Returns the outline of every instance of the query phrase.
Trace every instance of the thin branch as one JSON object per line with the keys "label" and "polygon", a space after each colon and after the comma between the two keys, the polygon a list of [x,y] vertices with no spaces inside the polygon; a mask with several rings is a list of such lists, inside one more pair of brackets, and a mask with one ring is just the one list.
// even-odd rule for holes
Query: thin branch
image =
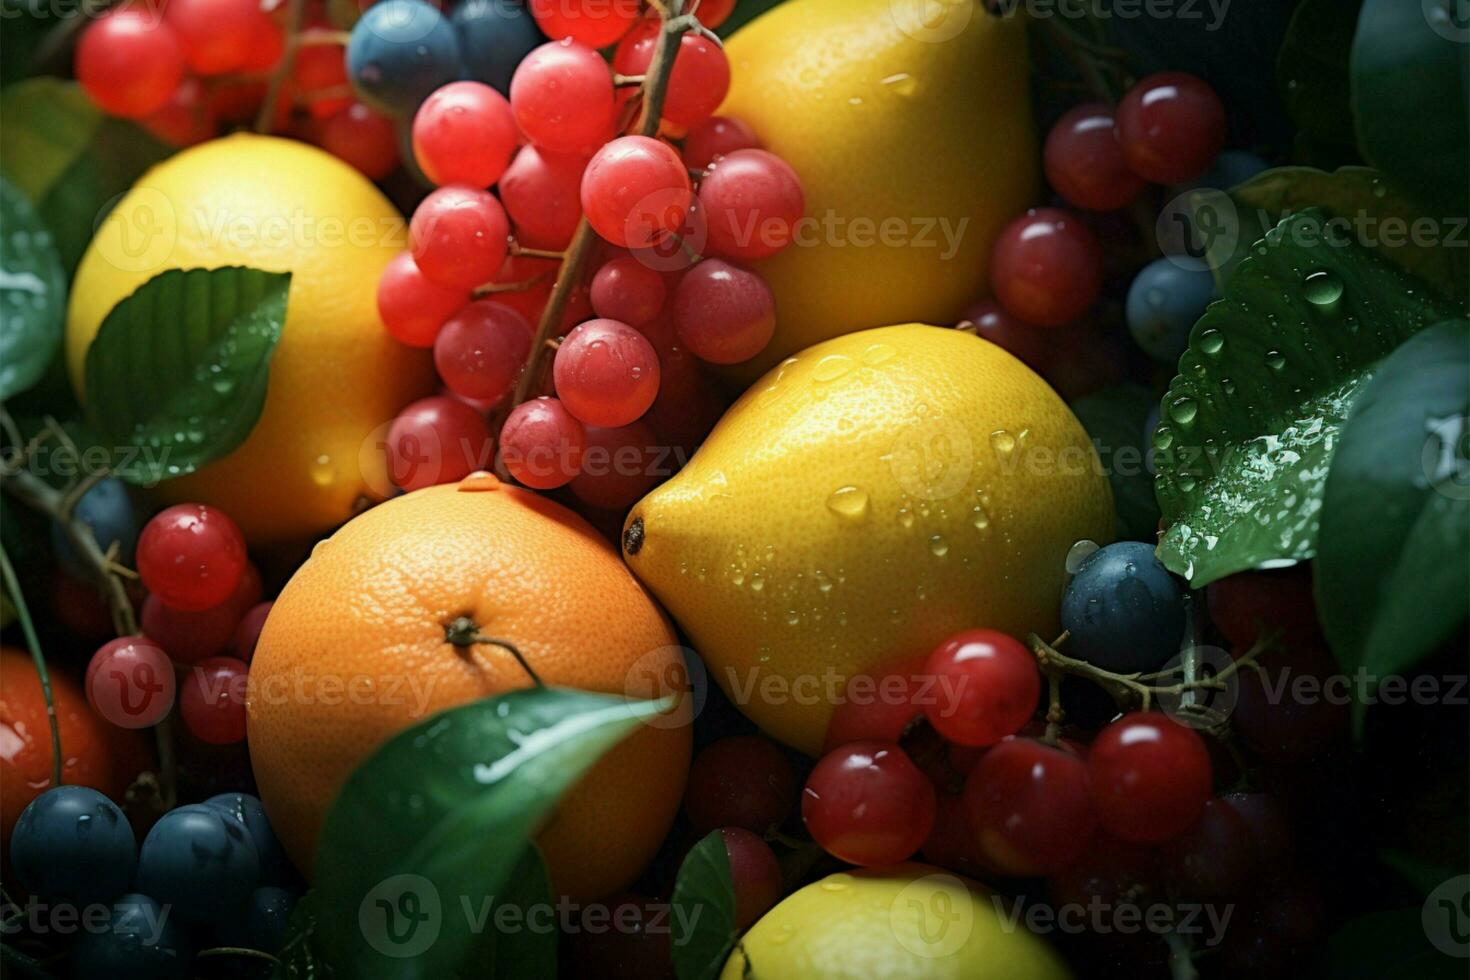
{"label": "thin branch", "polygon": [[272,131],[278,101],[287,77],[290,73],[302,41],[306,4],[306,0],[288,0],[286,20],[286,40],[280,60],[271,72],[264,101],[259,111],[253,128],[257,133],[268,134]]}

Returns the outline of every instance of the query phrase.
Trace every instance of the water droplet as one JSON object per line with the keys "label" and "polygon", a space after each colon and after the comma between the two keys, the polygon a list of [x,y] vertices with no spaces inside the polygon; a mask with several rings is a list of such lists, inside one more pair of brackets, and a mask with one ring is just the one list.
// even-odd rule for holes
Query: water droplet
{"label": "water droplet", "polygon": [[1219,354],[1225,344],[1224,335],[1218,330],[1212,328],[1203,332],[1199,339],[1199,347],[1207,354]]}
{"label": "water droplet", "polygon": [[813,369],[812,376],[817,382],[828,382],[838,379],[852,370],[856,365],[852,358],[844,355],[829,355],[820,359]]}
{"label": "water droplet", "polygon": [[800,617],[795,608],[787,611],[786,620],[787,625],[792,626],[796,626],[800,624]]}
{"label": "water droplet", "polygon": [[310,468],[310,477],[313,483],[320,487],[327,487],[333,484],[337,478],[330,456],[323,454],[316,457]]}
{"label": "water droplet", "polygon": [[1266,363],[1269,368],[1275,371],[1279,371],[1285,368],[1286,364],[1286,358],[1280,351],[1272,350],[1267,353],[1266,358]]}
{"label": "water droplet", "polygon": [[943,557],[948,554],[949,548],[948,544],[942,535],[936,534],[930,538],[929,545],[930,551],[937,557]]}
{"label": "water droplet", "polygon": [[1172,430],[1165,426],[1159,426],[1155,431],[1153,442],[1153,447],[1159,451],[1166,451],[1172,446],[1173,438]]}
{"label": "water droplet", "polygon": [[905,506],[900,508],[897,514],[899,523],[905,528],[911,528],[914,523],[914,516],[909,507]]}
{"label": "water droplet", "polygon": [[994,450],[1002,456],[1008,456],[1013,452],[1016,446],[1016,439],[1008,430],[1000,429],[993,432],[990,437],[991,444]]}
{"label": "water droplet", "polygon": [[900,72],[885,77],[879,81],[885,90],[906,97],[913,95],[917,87],[917,80],[910,74],[906,72]]}
{"label": "water droplet", "polygon": [[984,531],[990,527],[990,518],[983,506],[977,505],[972,510],[972,525],[978,530]]}
{"label": "water droplet", "polygon": [[826,506],[831,512],[850,521],[863,521],[869,512],[869,495],[859,487],[848,485],[833,491],[826,500]]}
{"label": "water droplet", "polygon": [[1304,297],[1316,307],[1328,309],[1334,307],[1341,298],[1344,288],[1342,281],[1335,273],[1324,269],[1319,269],[1311,272],[1305,277],[1302,288]]}
{"label": "water droplet", "polygon": [[862,356],[863,363],[870,366],[876,366],[889,360],[897,354],[897,350],[889,344],[883,343],[875,343],[866,348]]}
{"label": "water droplet", "polygon": [[1088,538],[1075,542],[1069,550],[1065,560],[1065,569],[1068,575],[1075,575],[1085,560],[1100,549],[1098,543]]}
{"label": "water droplet", "polygon": [[754,592],[760,592],[764,589],[765,583],[763,576],[759,573],[754,573],[750,579],[750,589]]}
{"label": "water droplet", "polygon": [[1178,424],[1187,425],[1193,422],[1198,412],[1198,403],[1192,398],[1186,396],[1178,399],[1170,406],[1169,413],[1171,418]]}
{"label": "water droplet", "polygon": [[457,489],[461,492],[474,492],[493,491],[500,488],[502,482],[492,473],[482,470],[470,473],[459,482]]}

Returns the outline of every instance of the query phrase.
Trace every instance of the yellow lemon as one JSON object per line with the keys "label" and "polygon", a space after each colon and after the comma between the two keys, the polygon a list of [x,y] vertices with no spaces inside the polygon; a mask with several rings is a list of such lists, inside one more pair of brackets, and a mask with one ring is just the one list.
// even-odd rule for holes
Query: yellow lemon
{"label": "yellow lemon", "polygon": [[974,882],[930,866],[914,863],[837,873],[794,892],[759,920],[745,935],[725,965],[720,980],[741,980],[747,976],[770,980],[871,980],[875,978],[921,977],[936,980],[1066,980],[1071,974],[1059,956],[1018,918],[1016,904],[1001,901]]}
{"label": "yellow lemon", "polygon": [[909,321],[952,323],[965,305],[986,293],[989,252],[1001,228],[1032,202],[1037,189],[1037,147],[1030,105],[1030,75],[1023,19],[990,14],[980,0],[789,0],[738,31],[727,44],[733,74],[731,90],[721,112],[747,121],[767,148],[789,162],[802,179],[807,209],[793,245],[771,259],[755,263],[776,296],[778,327],[766,352],[737,371],[747,381],[796,350],[853,330]]}
{"label": "yellow lemon", "polygon": [[983,626],[1020,636],[1057,630],[1067,551],[1079,539],[1109,540],[1114,522],[1111,491],[1085,431],[1060,398],[1028,368],[999,347],[961,331],[914,324],[859,331],[825,342],[788,359],[750,388],[728,411],[683,471],[632,508],[622,539],[628,564],[689,634],[715,679],[748,716],[772,735],[810,754],[820,749],[831,712],[848,676],[930,651],[955,631]]}
{"label": "yellow lemon", "polygon": [[168,269],[240,265],[293,273],[283,334],[272,358],[267,399],[257,427],[238,449],[191,475],[162,484],[161,493],[171,499],[194,499],[220,506],[237,522],[253,545],[318,534],[348,520],[360,498],[380,499],[388,490],[381,440],[386,425],[406,403],[433,390],[434,374],[429,352],[406,348],[387,335],[376,309],[376,284],[383,267],[407,244],[403,220],[391,203],[355,169],[323,151],[296,141],[241,133],[185,150],[145,173],[100,225],[77,271],[71,295],[66,338],[69,369],[76,391],[84,392],[85,355],[104,318],[116,304],[154,276]]}

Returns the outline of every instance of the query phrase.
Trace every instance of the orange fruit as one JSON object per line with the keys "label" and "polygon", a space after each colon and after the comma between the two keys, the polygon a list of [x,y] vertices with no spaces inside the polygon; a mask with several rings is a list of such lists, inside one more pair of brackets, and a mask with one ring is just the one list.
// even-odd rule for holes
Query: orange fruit
{"label": "orange fruit", "polygon": [[[19,815],[31,801],[52,787],[52,747],[45,700],[40,679],[29,653],[13,647],[0,647],[0,844],[8,857],[10,836]],[[93,712],[78,684],[54,665],[47,665],[56,710],[64,764],[63,783],[90,787],[121,803],[130,784],[147,763],[146,737],[141,733],[115,728]]]}
{"label": "orange fruit", "polygon": [[[298,867],[309,872],[322,822],[337,791],[355,768],[393,734],[443,709],[532,684],[510,652],[489,643],[460,648],[447,641],[446,627],[466,615],[487,635],[513,642],[546,684],[619,694],[636,693],[645,678],[679,676],[681,654],[669,624],[607,543],[585,521],[554,501],[501,483],[489,474],[474,474],[457,484],[427,488],[389,501],[355,518],[318,546],[281,592],[267,619],[252,663],[248,699],[248,742],[258,786],[273,827]],[[641,728],[601,760],[563,800],[539,838],[557,892],[581,901],[625,888],[651,860],[679,808],[691,750],[686,706]]]}

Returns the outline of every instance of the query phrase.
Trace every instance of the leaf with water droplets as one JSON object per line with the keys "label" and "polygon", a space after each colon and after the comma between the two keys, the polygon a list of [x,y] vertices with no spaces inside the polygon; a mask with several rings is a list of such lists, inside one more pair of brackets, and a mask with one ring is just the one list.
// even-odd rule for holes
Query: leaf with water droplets
{"label": "leaf with water droplets", "polygon": [[[1470,389],[1470,323],[1462,319],[1438,324],[1416,335],[1388,357],[1356,401],[1342,432],[1326,483],[1314,579],[1320,619],[1332,649],[1346,674],[1355,675],[1361,668],[1373,680],[1405,671],[1440,648],[1464,623],[1470,608]],[[1355,722],[1361,726],[1365,702],[1354,702]]]}
{"label": "leaf with water droplets", "polygon": [[59,348],[66,295],[65,277],[51,237],[25,197],[7,180],[0,178],[0,402],[28,389],[40,379]]}
{"label": "leaf with water droplets", "polygon": [[1272,560],[1310,558],[1315,553],[1322,492],[1339,430],[1361,386],[1384,356],[1423,327],[1453,314],[1451,307],[1417,280],[1335,232],[1320,209],[1309,209],[1284,219],[1241,264],[1221,297],[1196,324],[1176,376],[1161,403],[1161,423],[1154,436],[1158,472],[1155,489],[1167,529],[1158,549],[1162,562],[1196,587]]}
{"label": "leaf with water droplets", "polygon": [[672,956],[678,980],[712,980],[719,975],[738,934],[735,923],[736,899],[728,855],[722,833],[718,829],[708,834],[691,849],[679,868],[672,895],[673,917]]}
{"label": "leaf with water droplets", "polygon": [[118,475],[135,483],[150,484],[189,473],[235,449],[250,434],[264,407],[270,361],[285,322],[290,273],[272,273],[240,266],[215,269],[171,270],[158,274],[116,305],[104,320],[86,355],[86,410],[99,436],[120,456]]}
{"label": "leaf with water droplets", "polygon": [[[320,834],[313,880],[322,906],[336,911],[319,922],[324,948],[333,963],[349,975],[406,980],[485,974],[484,946],[494,915],[481,919],[485,901],[505,898],[507,882],[524,867],[526,847],[551,816],[559,799],[608,751],[644,724],[676,724],[663,716],[677,707],[676,695],[649,701],[560,688],[539,687],[514,691],[441,712],[391,738],[347,779],[327,816]],[[522,964],[508,976],[552,976],[552,963]]]}

